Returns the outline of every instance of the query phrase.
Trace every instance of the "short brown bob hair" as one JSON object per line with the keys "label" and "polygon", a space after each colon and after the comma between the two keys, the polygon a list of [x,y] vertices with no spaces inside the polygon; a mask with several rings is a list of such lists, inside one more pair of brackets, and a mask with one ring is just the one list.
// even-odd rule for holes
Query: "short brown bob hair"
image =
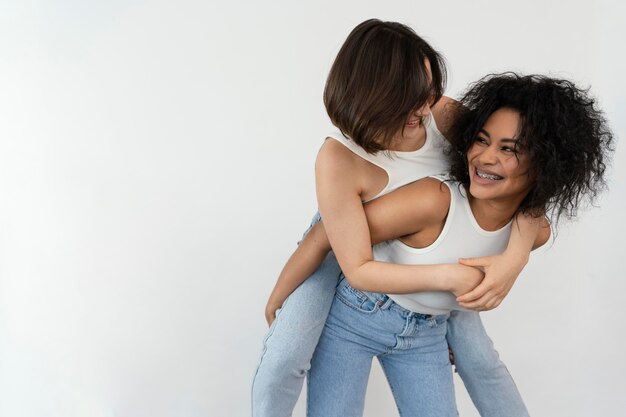
{"label": "short brown bob hair", "polygon": [[[385,22],[371,18],[355,27],[342,46],[329,73],[324,92],[324,103],[331,121],[347,136],[369,153],[387,150],[394,135],[404,127],[410,114],[428,103],[432,105],[440,99],[444,92],[446,80],[446,69],[443,57],[409,27],[396,22]],[[430,77],[425,64],[426,59],[430,62],[431,72]]]}

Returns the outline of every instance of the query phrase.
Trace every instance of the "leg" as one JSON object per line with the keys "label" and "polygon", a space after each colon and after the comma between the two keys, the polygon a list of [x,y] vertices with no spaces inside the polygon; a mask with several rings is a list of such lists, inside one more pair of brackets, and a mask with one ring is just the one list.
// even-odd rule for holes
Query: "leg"
{"label": "leg", "polygon": [[449,361],[447,344],[445,339],[447,315],[442,316],[426,317],[420,314],[410,313],[406,318],[406,326],[403,332],[398,335],[398,341],[395,346],[386,353],[378,357],[391,388],[397,405],[400,416],[421,417],[454,417],[458,416],[455,403],[452,371]]}
{"label": "leg", "polygon": [[528,413],[520,394],[512,378],[503,362],[499,358],[499,356],[485,330],[478,312],[453,311],[449,316],[447,340],[454,354],[456,368],[474,404],[482,417],[527,417]]}
{"label": "leg", "polygon": [[334,256],[331,252],[319,268],[294,293],[290,295],[278,313],[264,340],[264,347],[260,363],[255,374],[252,389],[252,416],[257,417],[287,417],[291,415],[300,393],[305,376],[310,366],[310,361],[322,331],[334,294],[334,290],[341,272]]}
{"label": "leg", "polygon": [[340,300],[335,298],[323,332],[312,360],[308,383],[307,408],[307,417],[359,417],[363,414],[366,390],[373,356],[378,352],[374,347],[370,346],[366,336],[367,332],[368,316],[346,305]]}

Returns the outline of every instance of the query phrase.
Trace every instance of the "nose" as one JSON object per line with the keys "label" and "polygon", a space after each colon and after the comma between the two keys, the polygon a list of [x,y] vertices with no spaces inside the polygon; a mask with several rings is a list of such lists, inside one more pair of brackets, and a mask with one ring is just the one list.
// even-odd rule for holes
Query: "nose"
{"label": "nose", "polygon": [[429,103],[425,103],[421,108],[417,109],[414,113],[415,116],[420,117],[426,117],[430,115],[431,113],[431,109]]}
{"label": "nose", "polygon": [[478,156],[478,160],[481,164],[486,165],[493,165],[497,163],[497,146],[490,145],[481,149],[480,153]]}

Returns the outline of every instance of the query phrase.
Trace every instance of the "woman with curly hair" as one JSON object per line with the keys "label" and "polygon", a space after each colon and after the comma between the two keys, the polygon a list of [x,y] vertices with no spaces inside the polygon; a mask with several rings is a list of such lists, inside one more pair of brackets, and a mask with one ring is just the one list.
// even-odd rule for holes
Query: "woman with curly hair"
{"label": "woman with curly hair", "polygon": [[[330,314],[313,358],[309,381],[308,416],[362,416],[366,388],[372,357],[377,357],[386,375],[401,415],[422,416],[456,416],[451,369],[448,360],[447,332],[455,332],[455,341],[466,345],[460,350],[470,357],[457,358],[472,367],[473,375],[487,375],[499,358],[481,355],[491,350],[474,344],[486,340],[469,323],[481,321],[477,312],[462,310],[455,297],[474,288],[483,277],[479,270],[472,279],[460,279],[448,271],[460,256],[482,256],[500,253],[506,246],[517,213],[526,213],[536,217],[543,227],[534,243],[535,248],[545,244],[551,233],[545,214],[549,214],[555,226],[561,215],[572,217],[583,202],[590,202],[605,186],[604,175],[613,137],[593,99],[571,82],[542,76],[507,73],[487,76],[474,84],[460,101],[456,122],[451,131],[451,169],[448,177],[429,177],[410,184],[366,204],[365,211],[374,246],[372,261],[383,271],[377,279],[355,273],[346,275],[339,283]],[[306,236],[299,249],[310,263],[320,263],[330,248],[322,222]],[[408,282],[397,274],[397,264],[415,264],[429,271]],[[468,315],[461,326],[447,326],[450,315]],[[293,282],[305,279],[306,272],[287,267]],[[506,403],[501,403],[499,415],[510,416]]]}

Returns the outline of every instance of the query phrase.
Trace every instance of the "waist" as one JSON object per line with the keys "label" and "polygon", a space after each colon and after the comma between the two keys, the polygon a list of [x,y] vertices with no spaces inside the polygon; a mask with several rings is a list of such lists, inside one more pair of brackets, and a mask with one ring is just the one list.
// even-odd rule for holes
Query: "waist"
{"label": "waist", "polygon": [[452,310],[466,310],[459,306],[454,295],[448,292],[418,292],[420,293],[400,294],[388,294],[391,299],[398,304],[409,310],[435,315],[440,315],[449,313]]}
{"label": "waist", "polygon": [[360,290],[353,288],[343,276],[337,286],[336,290],[338,295],[348,298],[355,299],[364,310],[372,311],[376,308],[383,310],[394,310],[405,316],[428,318],[438,315],[445,315],[450,311],[439,311],[435,309],[423,308],[418,309],[408,308],[405,303],[399,303],[394,299],[396,296],[383,293],[377,293]]}

